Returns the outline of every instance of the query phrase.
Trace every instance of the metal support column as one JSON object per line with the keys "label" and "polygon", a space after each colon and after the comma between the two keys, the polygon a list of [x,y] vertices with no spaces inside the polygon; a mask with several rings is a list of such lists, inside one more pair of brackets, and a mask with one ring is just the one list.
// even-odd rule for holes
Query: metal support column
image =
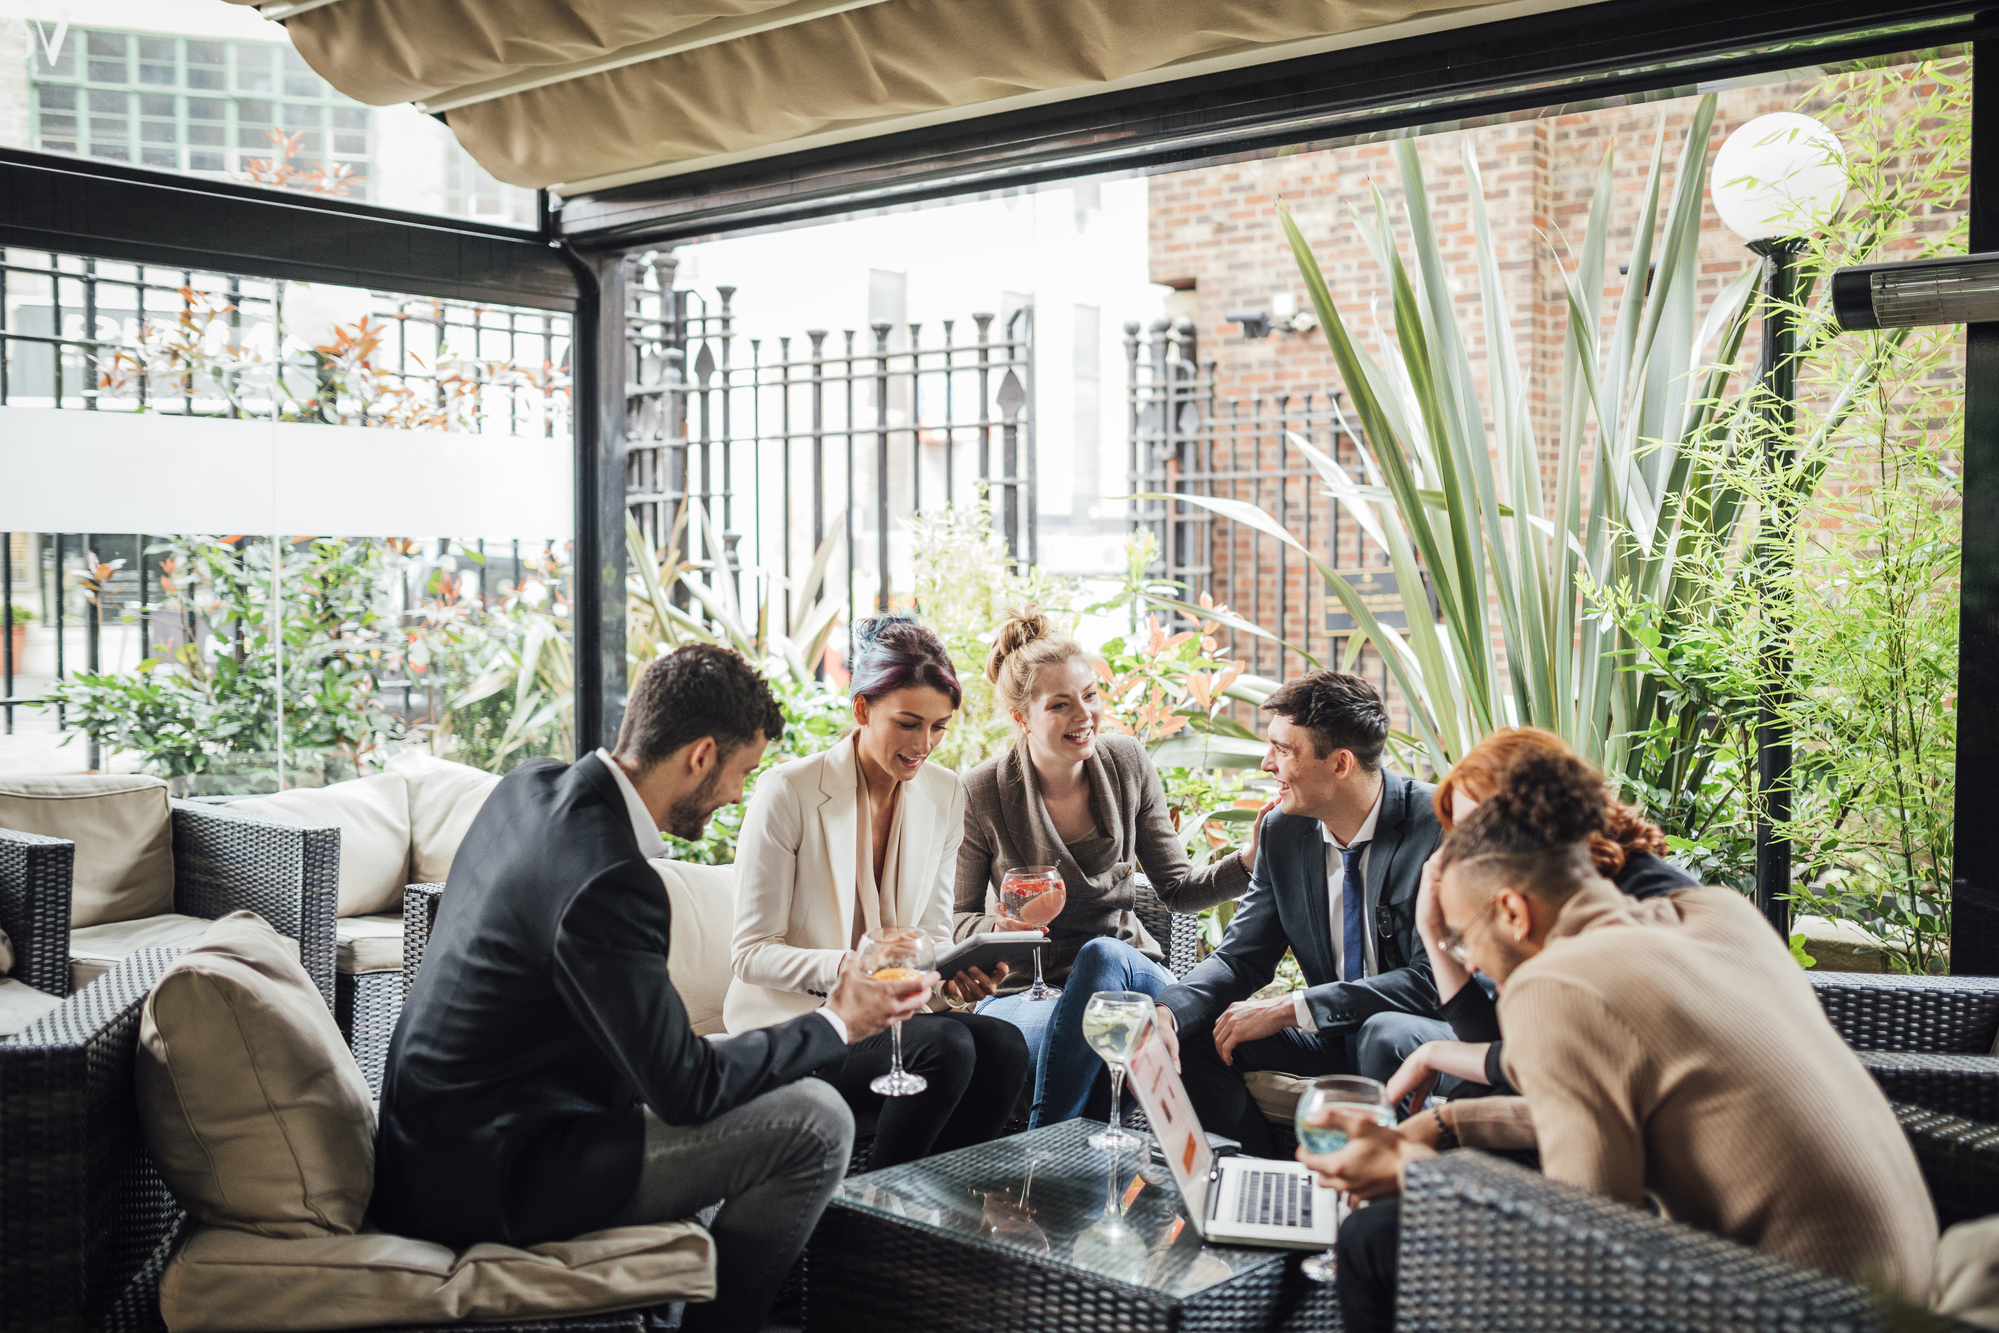
{"label": "metal support column", "polygon": [[[1963,520],[1954,865],[1950,965],[1955,974],[1999,975],[1999,322],[1966,326],[1962,516]],[[1999,68],[1986,77],[1982,58],[1989,53],[1999,61],[1999,41],[1973,43],[1973,128],[1970,169],[1969,245],[1972,253],[1999,249]],[[1999,13],[1986,13],[1980,22],[1999,19]]]}
{"label": "metal support column", "polygon": [[575,627],[575,743],[579,757],[615,743],[627,693],[624,524],[625,506],[626,346],[627,273],[622,255],[585,259],[565,250],[581,292],[572,333],[575,475],[575,534],[572,601]]}

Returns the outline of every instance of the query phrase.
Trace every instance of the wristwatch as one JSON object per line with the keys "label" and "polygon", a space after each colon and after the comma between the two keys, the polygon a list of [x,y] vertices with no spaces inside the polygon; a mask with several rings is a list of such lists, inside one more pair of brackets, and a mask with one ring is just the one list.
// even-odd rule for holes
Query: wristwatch
{"label": "wristwatch", "polygon": [[1461,1146],[1455,1129],[1444,1118],[1441,1113],[1441,1107],[1432,1107],[1430,1112],[1438,1128],[1439,1136],[1435,1146],[1437,1151],[1442,1152],[1454,1150]]}

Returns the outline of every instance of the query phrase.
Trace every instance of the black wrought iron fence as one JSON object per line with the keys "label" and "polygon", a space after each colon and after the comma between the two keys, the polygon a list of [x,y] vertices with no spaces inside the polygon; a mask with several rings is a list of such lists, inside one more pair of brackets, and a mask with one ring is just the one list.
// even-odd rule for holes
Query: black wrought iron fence
{"label": "black wrought iron fence", "polygon": [[627,319],[633,377],[628,392],[627,508],[652,551],[663,550],[687,500],[700,504],[720,539],[729,575],[745,603],[770,594],[772,607],[788,620],[805,571],[829,534],[837,537],[827,581],[844,592],[849,617],[894,604],[911,590],[908,527],[917,514],[973,501],[984,487],[1011,557],[1027,565],[1037,561],[1032,307],[943,321],[778,333],[743,329],[728,286],[705,292],[675,288],[673,257],[655,254],[635,261]]}
{"label": "black wrought iron fence", "polygon": [[[1293,436],[1330,455],[1357,480],[1366,476],[1357,430],[1342,411],[1340,390],[1317,389],[1238,396],[1223,393],[1216,360],[1200,361],[1193,320],[1125,324],[1131,473],[1138,493],[1212,496],[1255,504],[1271,515],[1303,546],[1349,577],[1387,624],[1403,623],[1389,555],[1328,497],[1319,475],[1293,443]],[[1183,500],[1135,501],[1130,521],[1158,538],[1158,575],[1181,584],[1190,601],[1204,594],[1329,665],[1345,665],[1355,625],[1309,563],[1291,546]],[[1230,654],[1249,663],[1250,672],[1280,679],[1306,668],[1302,657],[1259,636],[1225,630]],[[1354,659],[1354,668],[1377,680],[1386,696],[1390,679],[1377,651],[1367,646]]]}
{"label": "black wrought iron fence", "polygon": [[[0,248],[0,407],[132,412],[230,419],[267,418],[386,427],[503,430],[509,434],[566,438],[569,431],[569,317],[541,311],[343,289],[298,301],[290,283],[191,268],[117,263],[80,255]],[[179,618],[161,618],[160,533],[0,532],[0,734],[13,735],[21,710],[42,708],[47,685],[105,667],[105,635],[133,638],[141,662],[179,633]],[[563,566],[566,544],[543,536],[525,539],[406,538],[393,587],[384,590],[396,616],[414,627],[439,570],[483,605],[520,585],[529,572]],[[410,720],[431,720],[441,706],[435,681],[395,670],[377,680],[380,702]],[[52,703],[46,711],[60,733],[72,726],[65,709]],[[83,586],[100,566],[115,566],[94,594]],[[294,336],[309,317],[310,336]]]}

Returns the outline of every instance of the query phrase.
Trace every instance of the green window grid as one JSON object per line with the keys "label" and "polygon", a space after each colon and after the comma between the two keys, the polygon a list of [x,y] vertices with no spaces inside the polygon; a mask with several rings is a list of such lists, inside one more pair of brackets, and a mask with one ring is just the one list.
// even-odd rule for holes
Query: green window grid
{"label": "green window grid", "polygon": [[[277,156],[267,132],[274,127],[304,135],[292,162],[305,171],[317,163],[344,164],[363,177],[369,174],[372,127],[369,108],[345,98],[320,79],[289,45],[95,29],[73,30],[53,67],[37,51],[33,57],[32,133],[38,149],[172,170],[220,175],[241,170],[247,160]],[[363,181],[349,185],[350,197],[365,200],[369,186]]]}

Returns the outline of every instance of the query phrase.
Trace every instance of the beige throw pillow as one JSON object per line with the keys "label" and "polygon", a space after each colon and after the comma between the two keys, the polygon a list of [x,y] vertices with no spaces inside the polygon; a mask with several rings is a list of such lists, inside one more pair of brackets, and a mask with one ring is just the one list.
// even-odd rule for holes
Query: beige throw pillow
{"label": "beige throw pillow", "polygon": [[200,1222],[282,1238],[351,1234],[359,1229],[372,1195],[375,1121],[369,1090],[316,987],[295,958],[293,947],[260,917],[247,911],[224,916],[163,975],[143,1005],[135,1078],[142,1132],[153,1160],[175,1196]]}
{"label": "beige throw pillow", "polygon": [[300,789],[233,802],[224,808],[232,813],[305,826],[337,826],[340,830],[340,870],[337,914],[342,917],[386,912],[399,906],[408,877],[411,841],[408,785],[399,774],[385,773],[314,789]]}
{"label": "beige throw pillow", "polygon": [[717,867],[659,859],[649,862],[663,880],[672,914],[668,966],[670,978],[687,1009],[692,1029],[698,1035],[726,1033],[722,1009],[732,974],[734,866]]}
{"label": "beige throw pillow", "polygon": [[70,923],[78,927],[142,918],[173,911],[172,829],[167,784],[159,778],[139,776],[67,775],[0,779],[0,828],[65,839],[75,843]]}
{"label": "beige throw pillow", "polygon": [[401,775],[409,784],[412,844],[411,882],[415,883],[445,883],[460,844],[489,795],[500,780],[500,776],[416,751],[403,751],[389,760],[387,771]]}
{"label": "beige throw pillow", "polygon": [[693,1221],[609,1230],[525,1250],[480,1243],[459,1253],[433,1243],[376,1233],[281,1241],[213,1227],[196,1230],[169,1263],[159,1282],[160,1309],[170,1333],[263,1333],[560,1317],[635,1308],[676,1300],[711,1301],[715,1293],[713,1241]]}

